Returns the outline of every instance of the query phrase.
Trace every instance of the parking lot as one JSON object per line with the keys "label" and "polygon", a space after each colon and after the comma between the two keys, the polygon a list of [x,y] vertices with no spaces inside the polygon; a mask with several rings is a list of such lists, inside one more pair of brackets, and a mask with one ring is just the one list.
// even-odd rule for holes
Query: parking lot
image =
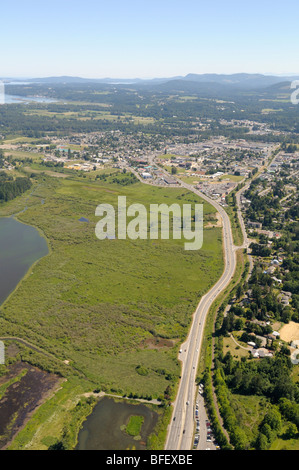
{"label": "parking lot", "polygon": [[193,449],[202,450],[215,450],[220,449],[215,440],[211,426],[208,418],[204,404],[203,391],[203,387],[199,386],[197,395],[196,396],[196,400],[194,412],[195,422],[195,429],[194,442]]}

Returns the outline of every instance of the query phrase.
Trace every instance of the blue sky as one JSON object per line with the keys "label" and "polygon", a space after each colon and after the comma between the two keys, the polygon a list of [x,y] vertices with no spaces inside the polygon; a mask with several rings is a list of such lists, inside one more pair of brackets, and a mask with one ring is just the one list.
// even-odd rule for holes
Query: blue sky
{"label": "blue sky", "polygon": [[1,24],[0,28],[1,52],[0,77],[38,77],[58,75],[69,75],[96,78],[110,77],[115,78],[135,78],[167,77],[192,73],[235,73],[240,72],[274,74],[299,74],[299,0],[286,0],[282,2],[270,0],[253,0],[246,2],[231,0],[182,0],[107,0],[12,0],[1,5]]}

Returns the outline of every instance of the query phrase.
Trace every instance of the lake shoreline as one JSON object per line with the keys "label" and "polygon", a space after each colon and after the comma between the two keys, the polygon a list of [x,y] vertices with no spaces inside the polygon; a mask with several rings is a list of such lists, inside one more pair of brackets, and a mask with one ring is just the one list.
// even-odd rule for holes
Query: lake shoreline
{"label": "lake shoreline", "polygon": [[34,268],[40,260],[47,256],[48,256],[52,253],[52,249],[48,239],[39,227],[36,227],[21,220],[16,216],[20,213],[9,216],[0,216],[0,224],[2,219],[14,220],[18,223],[31,228],[35,230],[43,241],[45,241],[47,248],[47,252],[32,263],[28,269],[22,277],[17,283],[14,287],[4,299],[2,302],[0,298],[0,309],[4,307],[4,305],[8,302],[11,297],[18,289],[22,282],[26,279],[31,275]]}

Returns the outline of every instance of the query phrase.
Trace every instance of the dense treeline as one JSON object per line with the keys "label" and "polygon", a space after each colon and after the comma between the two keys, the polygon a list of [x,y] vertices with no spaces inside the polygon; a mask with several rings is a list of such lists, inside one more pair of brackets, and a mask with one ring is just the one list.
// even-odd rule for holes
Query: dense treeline
{"label": "dense treeline", "polygon": [[[272,327],[268,319],[287,323],[291,320],[298,321],[298,297],[296,293],[299,269],[298,250],[298,232],[294,230],[273,242],[271,251],[276,254],[281,247],[287,254],[283,261],[281,278],[283,282],[283,288],[293,292],[292,301],[289,306],[284,306],[281,302],[274,286],[274,279],[264,270],[263,261],[256,263],[248,281],[243,278],[236,287],[229,312],[224,316],[225,304],[219,308],[215,328],[215,358],[214,383],[219,409],[230,438],[230,442],[236,450],[255,449],[264,450],[269,449],[276,438],[293,439],[298,437],[299,423],[299,384],[293,378],[294,366],[291,361],[289,348],[274,337]],[[261,335],[266,339],[266,347],[272,352],[272,356],[256,359],[244,356],[237,358],[233,357],[231,352],[224,353],[224,338],[234,331],[241,331],[239,340],[245,342],[253,341],[257,347],[261,347]],[[249,428],[240,424],[240,411],[243,406],[241,396],[248,397],[248,415],[253,413],[250,403],[253,398],[256,407],[259,402],[259,419]],[[261,240],[261,247],[266,247],[267,239],[263,236],[266,240]]]}
{"label": "dense treeline", "polygon": [[32,138],[40,138],[47,135],[52,134],[63,136],[69,135],[73,133],[84,133],[114,131],[118,130],[125,134],[134,132],[135,133],[139,132],[154,135],[159,135],[171,137],[176,135],[187,136],[191,134],[197,135],[198,131],[192,128],[186,123],[180,122],[173,126],[168,125],[158,121],[147,125],[132,122],[128,119],[127,121],[105,119],[97,120],[99,119],[81,120],[64,116],[57,118],[54,116],[43,116],[42,119],[37,115],[31,115],[23,113],[23,108],[19,105],[8,105],[0,107],[0,121],[4,129],[6,135],[17,133]]}
{"label": "dense treeline", "polygon": [[129,172],[127,173],[124,169],[124,172],[115,174],[111,173],[110,174],[104,173],[97,175],[96,179],[98,179],[103,181],[107,181],[111,183],[114,183],[119,184],[123,186],[127,186],[138,182],[137,178],[133,173]]}
{"label": "dense treeline", "polygon": [[[298,311],[293,298],[293,309],[282,305],[273,290],[273,279],[263,270],[262,266],[256,264],[248,282],[243,279],[235,290],[234,302],[226,316],[223,315],[224,308],[219,309],[216,325],[215,348],[215,363],[214,384],[220,411],[226,428],[230,436],[230,442],[236,450],[253,449],[265,450],[270,448],[274,440],[284,432],[283,436],[287,439],[296,438],[298,434],[299,414],[299,385],[291,378],[294,367],[290,359],[290,352],[287,346],[279,344],[279,340],[267,339],[267,348],[273,351],[273,356],[257,359],[242,357],[236,360],[229,351],[225,354],[223,346],[223,338],[233,331],[243,331],[240,341],[254,341],[258,347],[260,343],[259,336],[272,337],[272,327],[268,322],[269,318],[285,322],[292,320],[298,321]],[[240,425],[237,414],[238,410],[233,404],[233,396],[240,395],[259,398],[263,400],[263,408],[260,422],[250,431]],[[284,261],[286,266],[297,273],[298,266],[296,262],[297,258],[291,256]],[[250,293],[250,302],[235,302],[242,299],[246,291]]]}
{"label": "dense treeline", "polygon": [[[269,448],[274,440],[281,434],[283,425],[287,430],[285,434],[286,439],[297,437],[299,420],[299,386],[292,380],[291,375],[294,367],[290,361],[288,348],[283,347],[274,357],[266,357],[258,360],[254,360],[244,357],[238,360],[233,357],[230,352],[223,354],[223,332],[221,327],[216,336],[214,384],[220,411],[225,427],[229,433],[231,443],[236,450],[257,449],[265,450]],[[232,404],[232,395],[242,395],[250,397],[260,397],[260,402],[263,406],[260,422],[256,424],[255,428],[246,431],[246,427],[240,425],[236,409]]]}
{"label": "dense treeline", "polygon": [[[244,138],[252,140],[268,140],[282,142],[290,137],[283,135],[260,135],[248,134],[249,128],[240,126],[222,125],[220,120],[244,120],[244,114],[248,120],[267,123],[272,131],[278,130],[292,133],[293,143],[299,143],[299,109],[288,102],[277,104],[273,95],[271,105],[274,111],[268,114],[264,113],[265,104],[261,99],[261,93],[246,94],[239,91],[222,91],[218,96],[214,89],[206,93],[191,93],[191,99],[185,100],[186,91],[175,91],[155,87],[151,88],[134,85],[127,86],[121,85],[87,84],[59,84],[51,86],[39,84],[19,86],[7,85],[8,93],[24,96],[41,95],[59,100],[57,103],[26,105],[26,114],[22,111],[25,107],[18,105],[1,106],[0,121],[4,124],[3,128],[11,132],[20,132],[30,137],[39,137],[50,132],[60,133],[65,135],[70,132],[89,132],[119,129],[123,132],[129,130],[137,130],[169,136],[174,135],[188,135],[194,133],[204,138],[217,135],[223,135],[229,138]],[[126,119],[114,121],[106,119],[93,119],[79,120],[61,113],[70,112],[104,111],[116,116],[121,116]],[[153,118],[155,123],[141,125],[130,121],[130,115],[142,118]],[[39,115],[29,114],[32,107],[48,110],[53,116],[47,115],[40,119]],[[204,130],[200,129],[198,122],[204,122],[208,124]],[[68,105],[62,101],[72,101]],[[214,99],[221,99],[221,104]]]}
{"label": "dense treeline", "polygon": [[[32,185],[30,179],[25,177],[18,177],[15,179],[6,176],[6,175],[3,171],[0,175],[0,201],[5,202],[11,200],[20,195],[29,189]],[[5,175],[3,178],[3,174]]]}
{"label": "dense treeline", "polygon": [[[229,352],[224,357],[218,356],[218,365],[215,376],[215,385],[221,413],[226,427],[230,434],[231,441],[237,450],[241,450],[253,448],[261,450],[267,450],[282,431],[283,422],[287,425],[286,438],[293,438],[297,436],[299,420],[299,391],[298,384],[294,384],[291,378],[292,366],[290,359],[282,351],[274,358],[265,358],[258,361],[248,361],[245,357],[240,361],[234,360]],[[251,396],[266,397],[265,413],[254,434],[250,436],[241,429],[230,401],[231,393]]]}
{"label": "dense treeline", "polygon": [[263,395],[271,399],[272,403],[277,403],[282,398],[286,398],[290,400],[294,400],[299,399],[299,391],[298,386],[293,383],[290,374],[292,370],[292,365],[289,357],[283,351],[273,358],[267,357],[259,361],[249,361],[243,360],[239,361],[235,361],[229,352],[225,355],[222,361],[222,367],[225,377],[226,383],[233,392],[246,395]]}

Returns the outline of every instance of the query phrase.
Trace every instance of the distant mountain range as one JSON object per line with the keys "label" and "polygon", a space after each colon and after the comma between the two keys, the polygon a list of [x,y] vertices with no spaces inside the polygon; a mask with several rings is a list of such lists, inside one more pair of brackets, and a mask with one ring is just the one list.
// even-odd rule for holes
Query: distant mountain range
{"label": "distant mountain range", "polygon": [[201,75],[195,74],[189,74],[182,79],[185,80],[202,83],[207,82],[212,82],[224,85],[237,87],[242,88],[258,88],[267,87],[279,83],[286,81],[292,81],[299,78],[299,77],[281,76],[271,76],[259,74],[253,74],[240,73],[236,74],[227,75],[221,74],[205,74]]}
{"label": "distant mountain range", "polygon": [[282,83],[289,83],[295,80],[299,80],[299,76],[282,76],[255,74],[240,73],[227,75],[223,74],[190,74],[183,76],[179,76],[167,78],[142,79],[138,78],[134,79],[117,79],[109,78],[95,79],[67,76],[25,79],[1,79],[7,83],[22,84],[26,81],[31,83],[55,85],[63,84],[74,85],[87,84],[131,85],[157,87],[163,91],[170,90],[199,92],[203,90],[208,91],[216,90],[220,91],[229,90],[256,90],[265,88]]}

